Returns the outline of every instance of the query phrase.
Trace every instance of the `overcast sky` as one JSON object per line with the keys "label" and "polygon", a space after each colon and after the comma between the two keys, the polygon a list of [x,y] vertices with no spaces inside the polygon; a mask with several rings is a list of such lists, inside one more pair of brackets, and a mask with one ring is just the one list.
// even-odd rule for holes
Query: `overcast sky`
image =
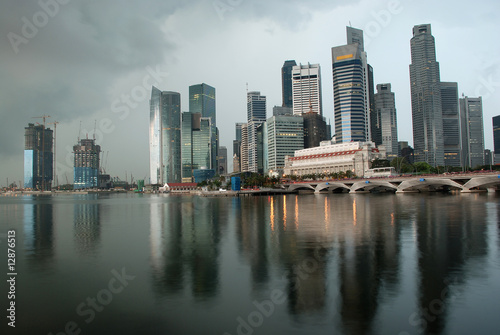
{"label": "overcast sky", "polygon": [[497,0],[457,1],[403,0],[399,1],[289,0],[190,0],[186,1],[150,0],[131,2],[112,0],[89,1],[73,0],[47,0],[35,1],[3,0],[0,5],[0,185],[23,179],[24,128],[31,122],[43,122],[35,116],[51,115],[47,122],[57,121],[57,155],[59,184],[73,179],[71,147],[77,143],[80,121],[82,126],[81,137],[92,136],[97,122],[96,136],[108,158],[104,163],[107,172],[123,179],[132,173],[135,179],[149,178],[148,124],[151,84],[165,91],[181,92],[183,111],[188,111],[188,86],[204,82],[216,88],[217,118],[221,141],[231,156],[235,122],[246,122],[246,86],[267,96],[267,114],[272,116],[272,106],[281,104],[281,84],[280,69],[286,59],[293,59],[300,63],[320,63],[322,72],[323,104],[324,116],[333,122],[333,96],[331,66],[331,47],[346,44],[345,27],[350,24],[365,31],[365,49],[375,74],[375,83],[391,83],[396,96],[399,140],[412,142],[411,109],[409,85],[410,42],[413,25],[430,23],[435,40],[442,81],[458,81],[460,95],[483,96],[484,122],[486,148],[493,149],[491,117],[500,114],[499,19],[500,4]]}

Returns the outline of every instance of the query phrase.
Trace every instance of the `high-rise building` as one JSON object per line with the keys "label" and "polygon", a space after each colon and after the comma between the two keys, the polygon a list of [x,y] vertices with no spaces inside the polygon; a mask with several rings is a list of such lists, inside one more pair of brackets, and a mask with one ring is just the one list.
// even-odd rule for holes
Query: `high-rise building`
{"label": "high-rise building", "polygon": [[422,25],[418,25],[413,27],[413,36],[410,41],[411,49],[410,79],[411,83],[412,120],[413,128],[414,150],[415,162],[426,162],[434,166],[444,166],[444,158],[443,123],[442,113],[441,92],[441,85],[439,69],[439,64],[436,60],[435,45],[435,40],[431,33],[431,27],[429,23]]}
{"label": "high-rise building", "polygon": [[380,130],[382,142],[381,145],[385,146],[387,158],[392,159],[397,157],[399,149],[398,147],[397,124],[397,119],[395,103],[395,95],[391,90],[391,84],[387,83],[377,85],[377,92],[374,97],[375,107],[375,113],[373,114],[373,118],[376,122],[376,128]]}
{"label": "high-rise building", "polygon": [[462,132],[462,139],[463,167],[474,168],[478,166],[484,165],[484,137],[483,118],[482,99],[481,97],[473,98],[465,96],[459,100],[460,108],[460,116]]}
{"label": "high-rise building", "polygon": [[410,146],[409,146],[407,141],[399,141],[398,144],[399,156],[405,159],[407,163],[412,164],[414,163],[414,149]]}
{"label": "high-rise building", "polygon": [[494,149],[494,163],[496,164],[500,164],[500,115],[499,115],[492,118],[493,128]]}
{"label": "high-rise building", "polygon": [[490,166],[494,164],[494,156],[491,150],[487,149],[485,149],[484,152],[484,165]]}
{"label": "high-rise building", "polygon": [[321,70],[319,64],[311,64],[303,65],[301,64],[292,68],[293,114],[296,115],[302,115],[306,113],[313,112],[322,115],[321,77]]}
{"label": "high-rise building", "polygon": [[224,146],[220,146],[219,149],[218,164],[218,168],[217,173],[222,176],[228,173],[227,162],[227,148]]}
{"label": "high-rise building", "polygon": [[273,116],[278,116],[293,115],[293,108],[291,107],[273,106]]}
{"label": "high-rise building", "polygon": [[458,90],[458,84],[455,82],[441,82],[441,93],[443,125],[444,158],[444,166],[460,167],[462,162],[461,157],[460,121]]}
{"label": "high-rise building", "polygon": [[337,143],[356,141],[366,142],[371,140],[370,126],[369,75],[369,67],[367,63],[367,56],[362,43],[362,31],[351,27],[347,27],[348,42],[349,44],[332,48],[333,77],[335,138]]}
{"label": "high-rise building", "polygon": [[[193,120],[193,113],[189,112],[183,112],[181,118],[182,118],[181,125],[181,147],[182,169],[182,183],[191,183],[193,179],[193,167],[192,142]],[[201,114],[197,113],[199,114],[201,118]]]}
{"label": "high-rise building", "polygon": [[203,84],[191,85],[189,88],[189,111],[192,113],[201,113],[201,116],[205,118],[211,118],[212,132],[211,143],[212,149],[211,147],[212,156],[210,159],[210,165],[206,168],[212,169],[216,169],[217,165],[216,161],[218,153],[218,138],[217,133],[216,110],[216,93],[215,88],[209,85],[202,83]]}
{"label": "high-rise building", "polygon": [[248,140],[249,139],[248,132],[248,124],[242,124],[241,127],[241,147],[240,168],[240,172],[248,172],[249,170],[249,149]]}
{"label": "high-rise building", "polygon": [[181,166],[181,111],[180,93],[167,91],[163,92],[153,86],[150,104],[150,127],[149,132],[150,138],[149,142],[150,148],[150,176],[152,184],[177,183],[181,182],[182,171]]}
{"label": "high-rise building", "polygon": [[304,134],[303,117],[299,116],[272,116],[266,121],[267,129],[267,172],[271,174],[282,174],[285,164],[285,156],[292,156],[296,150],[304,149]]}
{"label": "high-rise building", "polygon": [[233,172],[241,172],[241,157],[242,135],[242,127],[243,123],[236,123],[235,128],[235,140],[233,140]]}
{"label": "high-rise building", "polygon": [[35,125],[31,123],[25,129],[24,171],[24,188],[28,188],[34,190],[50,190],[53,177],[53,131],[43,125]]}
{"label": "high-rise building", "polygon": [[99,187],[99,183],[100,155],[101,149],[99,145],[96,145],[95,139],[81,139],[77,145],[73,146],[74,156],[74,189],[78,189],[95,188]]}
{"label": "high-rise building", "polygon": [[282,80],[282,106],[291,108],[293,107],[292,86],[292,68],[297,65],[295,60],[286,60],[281,70]]}
{"label": "high-rise building", "polygon": [[248,129],[247,127],[248,138],[247,142],[248,148],[248,171],[258,173],[259,168],[258,155],[257,128],[266,121],[266,97],[261,95],[260,92],[248,92],[247,97],[247,109]]}
{"label": "high-rise building", "polygon": [[324,117],[317,113],[311,112],[313,113],[306,113],[302,115],[303,120],[304,134],[304,147],[305,149],[319,146],[322,141],[329,140],[332,138],[329,135],[328,126]]}

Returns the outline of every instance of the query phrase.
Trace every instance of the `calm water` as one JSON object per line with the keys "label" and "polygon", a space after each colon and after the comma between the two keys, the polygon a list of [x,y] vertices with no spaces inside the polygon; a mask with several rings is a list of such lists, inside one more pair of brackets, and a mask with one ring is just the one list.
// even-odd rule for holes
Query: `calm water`
{"label": "calm water", "polygon": [[1,328],[11,334],[226,334],[497,334],[500,327],[500,197],[486,194],[454,195],[393,194],[365,195],[332,194],[241,198],[207,198],[167,195],[75,195],[0,197],[0,242],[3,276],[7,279],[7,230],[16,230],[16,329],[7,326],[8,287],[5,279],[0,285],[4,315]]}

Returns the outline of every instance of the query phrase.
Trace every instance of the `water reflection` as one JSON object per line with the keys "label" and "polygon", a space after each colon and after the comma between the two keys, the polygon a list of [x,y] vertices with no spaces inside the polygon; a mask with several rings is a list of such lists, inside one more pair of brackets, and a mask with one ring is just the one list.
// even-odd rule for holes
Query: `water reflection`
{"label": "water reflection", "polygon": [[42,266],[43,264],[52,260],[54,256],[54,238],[53,215],[53,206],[51,201],[51,197],[29,197],[28,201],[24,204],[24,239],[26,252],[30,260],[34,261],[38,265]]}
{"label": "water reflection", "polygon": [[[96,202],[91,202],[83,201],[74,204],[74,236],[75,246],[79,254],[84,255],[94,255],[97,253],[100,242],[101,225],[100,222],[100,204]],[[93,199],[93,200],[97,200],[97,194]]]}

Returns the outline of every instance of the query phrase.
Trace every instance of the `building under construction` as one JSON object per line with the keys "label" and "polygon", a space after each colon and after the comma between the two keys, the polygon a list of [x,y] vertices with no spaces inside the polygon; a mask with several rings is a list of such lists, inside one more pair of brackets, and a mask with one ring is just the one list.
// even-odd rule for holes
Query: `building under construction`
{"label": "building under construction", "polygon": [[78,189],[95,188],[99,186],[99,179],[100,153],[101,151],[100,146],[95,144],[95,139],[89,139],[87,138],[79,140],[79,143],[73,147],[74,155],[74,189]]}
{"label": "building under construction", "polygon": [[25,129],[24,171],[24,188],[35,190],[50,190],[53,177],[53,131],[43,125],[37,125],[30,123]]}

